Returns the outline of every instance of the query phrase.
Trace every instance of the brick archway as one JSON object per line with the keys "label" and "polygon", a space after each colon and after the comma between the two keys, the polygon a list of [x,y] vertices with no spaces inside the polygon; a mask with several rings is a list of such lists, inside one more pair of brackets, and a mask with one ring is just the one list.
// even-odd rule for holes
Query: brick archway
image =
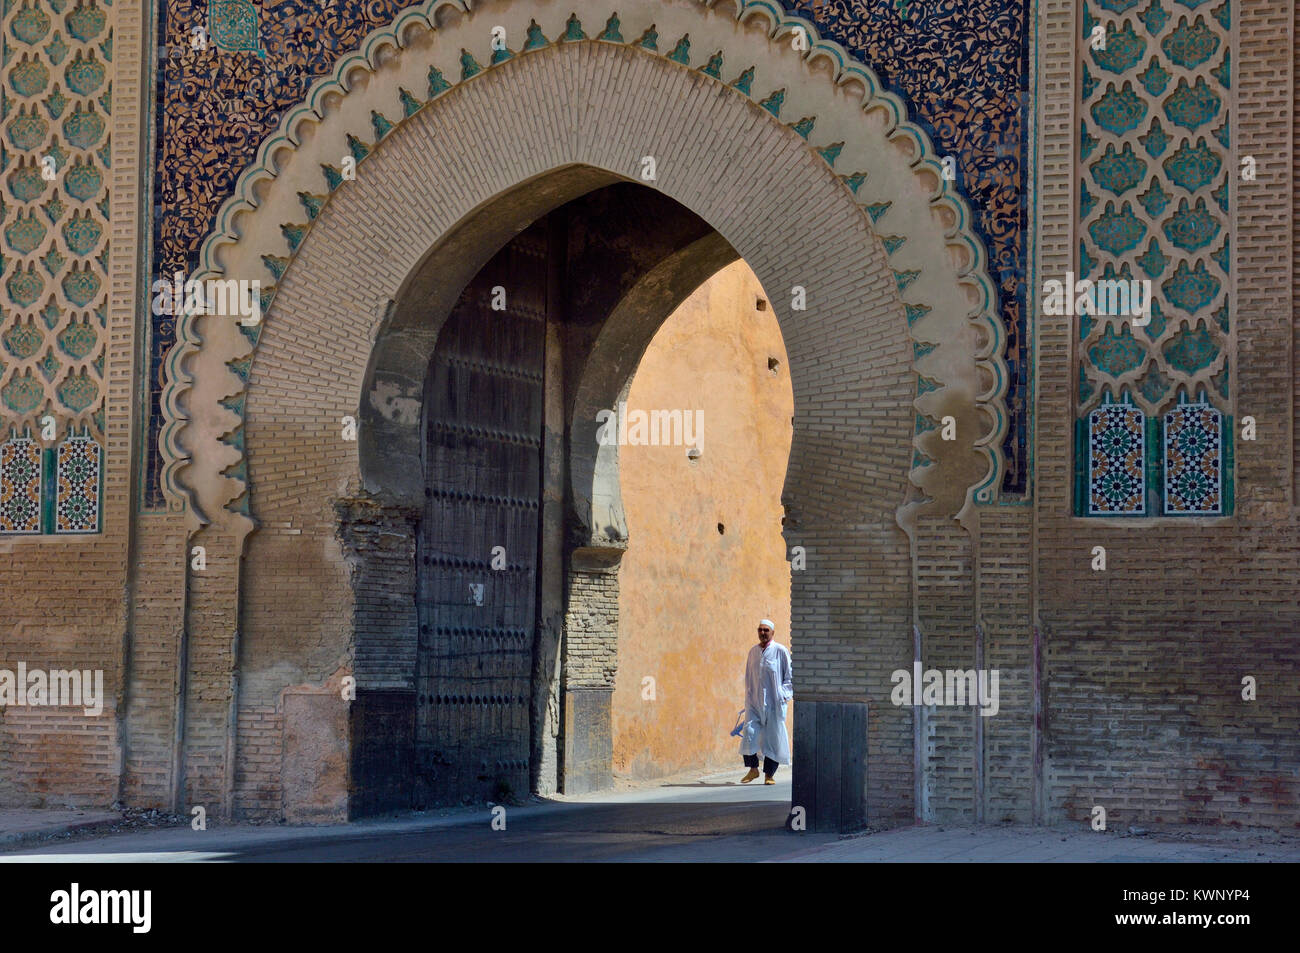
{"label": "brick archway", "polygon": [[[575,110],[589,110],[587,140],[595,130],[618,142],[610,101],[589,94],[608,78],[601,74],[567,92],[505,82],[523,62],[586,46],[652,58],[714,92],[733,117],[727,121],[716,107],[697,129],[685,129],[672,99],[650,97],[642,129],[715,137],[724,162],[737,153],[728,121],[762,122],[797,133],[807,150],[834,173],[881,238],[916,347],[916,422],[909,479],[919,489],[920,511],[949,514],[995,499],[1003,465],[998,448],[1006,425],[1004,338],[983,246],[971,229],[971,212],[946,177],[926,134],[908,121],[906,106],[835,42],[820,39],[813,22],[783,13],[765,0],[706,0],[697,4],[649,4],[620,16],[594,1],[562,6],[549,0],[484,2],[469,10],[456,0],[428,0],[373,34],[356,52],[340,57],[333,75],[316,83],[301,107],[286,114],[237,183],[201,253],[199,278],[260,279],[269,308],[323,212],[357,190],[348,165],[361,177],[390,150],[386,138],[466,97],[483,107],[472,119],[533,114],[524,124],[552,138],[570,135],[563,126],[538,127],[546,111],[558,107],[560,122],[576,122]],[[174,502],[188,506],[193,528],[224,518],[221,508],[248,515],[241,435],[246,366],[259,345],[260,329],[239,333],[227,322],[185,315],[179,318],[178,345],[168,359],[164,398],[165,489]],[[426,160],[463,131],[433,121]],[[958,413],[959,440],[942,441],[936,420],[968,405],[970,417]],[[643,154],[610,156],[614,176],[635,177]],[[507,163],[531,171],[501,185],[507,189],[548,170],[533,155]],[[508,50],[492,50],[489,27],[506,29]],[[740,195],[762,190],[764,174],[739,184]],[[785,213],[815,217],[819,209],[808,205]],[[456,166],[454,151],[439,158]],[[480,159],[502,143],[493,140]],[[484,99],[488,85],[501,91]]]}
{"label": "brick archway", "polygon": [[[637,181],[646,156],[655,157],[654,187],[703,218],[747,262],[773,297],[795,382],[796,430],[787,483],[787,538],[826,561],[814,584],[795,577],[793,615],[810,662],[804,704],[864,704],[866,688],[816,665],[861,655],[860,632],[870,629],[894,657],[907,655],[912,558],[903,525],[921,508],[952,517],[969,505],[999,444],[997,332],[978,245],[962,236],[963,210],[943,196],[942,178],[926,166],[924,140],[898,122],[873,86],[856,103],[814,73],[817,56],[783,58],[782,23],[756,32],[702,10],[676,9],[661,19],[705,16],[694,34],[766,58],[775,78],[801,82],[759,102],[751,68],[724,84],[713,58],[693,69],[680,41],[672,51],[581,35],[522,51],[487,70],[462,46],[462,82],[393,126],[372,104],[405,99],[411,71],[426,72],[431,44],[455,44],[455,23],[421,39],[419,23],[370,48],[368,66],[341,64],[339,90],[318,92],[319,112],[296,128],[297,142],[267,144],[262,153],[277,176],[245,185],[258,204],[222,217],[234,231],[209,243],[208,260],[230,276],[267,268],[276,282],[262,326],[248,333],[208,316],[187,324],[189,417],[175,419],[191,460],[175,470],[206,540],[250,569],[225,580],[241,601],[237,751],[256,737],[255,716],[286,718],[286,688],[320,686],[347,673],[375,689],[403,684],[402,654],[414,621],[403,602],[413,589],[403,574],[419,485],[398,462],[418,445],[419,396],[440,320],[474,272],[515,230],[571,198],[611,181]],[[609,628],[609,593],[596,577],[611,565],[599,546],[578,546],[568,587],[568,627],[579,616]],[[818,147],[808,138],[812,122],[780,122],[780,99],[798,99],[814,88],[829,90],[819,122],[855,137]],[[574,457],[576,518],[590,528],[608,468]],[[577,391],[586,405],[606,402],[622,383],[597,348]],[[361,160],[355,180],[333,181],[340,169],[320,161],[335,140]],[[962,439],[945,443],[915,427],[918,417],[954,416]],[[626,328],[613,321],[603,344],[654,334],[642,310]],[[833,827],[862,816],[864,788],[825,819]],[[885,717],[874,729],[901,746],[909,733],[903,717]],[[341,438],[339,424],[346,416],[360,420],[360,443]],[[228,805],[241,809],[233,765],[225,763]],[[280,232],[289,243],[289,256],[268,253],[265,236]],[[866,750],[865,728],[835,744]],[[796,286],[807,294],[807,311],[791,310]],[[346,131],[371,124],[373,144]],[[326,165],[326,188],[304,178]],[[339,717],[306,713],[304,725]],[[311,227],[293,224],[303,206]],[[210,577],[192,588],[220,590]],[[312,791],[334,782],[306,779]],[[851,172],[836,165],[851,151]],[[235,668],[232,655],[211,660]],[[315,591],[293,591],[306,578]]]}

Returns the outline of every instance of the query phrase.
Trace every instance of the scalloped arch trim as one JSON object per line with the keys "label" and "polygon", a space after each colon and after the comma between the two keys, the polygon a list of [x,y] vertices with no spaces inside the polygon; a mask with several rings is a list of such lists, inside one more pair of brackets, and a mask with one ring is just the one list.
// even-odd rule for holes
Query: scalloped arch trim
{"label": "scalloped arch trim", "polygon": [[[494,4],[478,4],[472,12],[461,0],[429,0],[402,13],[339,60],[331,76],[317,80],[300,106],[286,113],[239,178],[201,249],[197,280],[215,279],[227,274],[223,259],[235,248],[243,261],[261,261],[272,284],[263,291],[263,315],[270,315],[277,285],[336,191],[348,188],[344,168],[322,161],[313,182],[298,180],[309,163],[292,161],[306,152],[317,158],[350,156],[359,167],[400,125],[463,84],[473,83],[502,63],[565,43],[615,43],[663,58],[749,100],[804,137],[809,148],[834,170],[880,239],[894,272],[917,350],[915,405],[919,422],[939,408],[945,381],[936,379],[933,351],[946,335],[951,342],[955,319],[973,326],[977,408],[988,425],[973,443],[987,461],[986,473],[968,492],[968,504],[994,502],[1004,467],[1000,449],[1007,425],[1005,330],[996,315],[997,294],[987,270],[987,253],[972,229],[970,208],[942,174],[942,164],[926,134],[908,120],[905,104],[838,43],[821,38],[814,24],[765,0],[738,0],[735,19],[745,28],[761,25],[771,48],[803,30],[808,50],[771,49],[772,57],[802,59],[807,81],[796,87],[760,87],[754,73],[766,64],[733,62],[738,53],[697,41],[693,50],[689,33],[671,42],[654,29],[629,29],[614,11],[600,17],[603,29],[572,15],[568,21],[540,27],[532,18],[523,49],[494,52],[482,25],[474,27],[475,50],[460,44],[471,22],[491,15]],[[176,345],[167,358],[163,408],[164,489],[173,500],[194,502],[180,475],[190,460],[183,435],[189,421],[184,402],[194,383],[187,366],[203,347],[193,315],[179,317]],[[411,51],[410,38],[429,33],[459,50],[459,70],[430,63],[426,89],[411,90],[407,85],[381,103],[377,93],[359,91],[366,79]],[[224,362],[244,386],[219,401],[231,423],[222,442],[238,456],[222,473],[242,487],[226,501],[231,512],[247,515],[247,475],[243,447],[243,399],[251,356],[241,353]],[[910,169],[928,208],[928,223],[903,213],[908,199],[889,193],[873,174],[865,145],[872,135],[882,135]],[[802,110],[805,104],[852,91],[863,132],[836,128],[843,138],[830,142],[818,135],[817,116]],[[290,171],[302,206],[299,221],[269,221],[263,199],[273,181]],[[911,481],[921,488],[930,459],[920,441],[935,439],[930,427],[917,426]],[[710,17],[713,0],[696,8],[673,8],[673,15]],[[448,9],[462,16],[453,24],[437,27],[438,16]],[[962,314],[954,316],[950,288],[955,277]],[[781,115],[795,96],[801,98],[800,116]],[[814,63],[822,75],[829,65],[830,84],[810,73]],[[255,351],[261,327],[245,331]],[[656,12],[636,9],[643,20]]]}

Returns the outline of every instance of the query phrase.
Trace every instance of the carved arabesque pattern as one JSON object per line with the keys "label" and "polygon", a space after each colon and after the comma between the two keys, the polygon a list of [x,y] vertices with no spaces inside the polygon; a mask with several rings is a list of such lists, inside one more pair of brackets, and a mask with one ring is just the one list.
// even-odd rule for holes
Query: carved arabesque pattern
{"label": "carved arabesque pattern", "polygon": [[[1001,431],[999,486],[982,495],[1024,493],[1027,484],[1029,337],[1025,314],[1026,212],[1023,205],[1029,100],[1020,92],[1028,64],[1026,0],[940,0],[922,5],[866,3],[861,0],[748,0],[743,6],[763,10],[774,21],[786,14],[807,17],[820,35],[882,72],[885,88],[903,94],[914,111],[907,117],[935,142],[935,155],[955,157],[958,181],[951,184],[974,201],[966,226],[988,247],[986,264],[994,283],[994,311],[1005,327],[997,336],[1008,415]],[[427,6],[427,0],[283,0],[277,4],[209,3],[163,0],[156,172],[155,273],[199,270],[200,247],[214,229],[224,227],[219,214],[236,190],[241,171],[258,161],[259,147],[318,79],[328,79],[344,52],[361,49],[375,32],[405,13]],[[164,434],[166,364],[177,335],[172,315],[155,316],[149,346],[149,416],[144,493],[147,507],[165,506],[163,470],[170,465]],[[247,5],[259,11],[255,52],[240,16]],[[206,51],[192,48],[191,29],[207,25],[214,35]],[[713,50],[692,50],[686,58],[702,68]],[[529,37],[510,41],[516,53],[531,50]],[[586,15],[586,34],[594,39],[603,31]],[[553,43],[565,32],[548,23],[545,34]],[[664,38],[661,53],[669,56],[678,38]],[[496,64],[492,56],[476,53],[484,69]],[[627,20],[633,5],[611,4],[607,14],[621,7]],[[372,142],[368,130],[355,131]]]}
{"label": "carved arabesque pattern", "polygon": [[[975,502],[992,502],[1002,481],[1001,444],[1006,431],[1004,328],[997,316],[997,289],[987,275],[984,245],[971,233],[971,210],[949,184],[926,134],[909,122],[904,104],[835,43],[820,39],[814,27],[757,1],[743,4],[739,16],[763,20],[780,56],[789,55],[788,38],[797,27],[808,31],[810,51],[792,54],[805,61],[824,60],[830,71],[827,87],[852,82],[861,85],[861,110],[879,115],[884,127],[859,142],[825,142],[815,131],[817,116],[783,116],[784,86],[773,90],[751,62],[733,63],[721,51],[693,49],[688,35],[670,39],[603,13],[598,23],[532,22],[520,50],[491,51],[487,31],[437,41],[434,64],[421,53],[421,79],[379,98],[363,92],[365,106],[326,107],[357,87],[357,77],[376,68],[375,56],[406,49],[401,37],[436,18],[441,3],[431,1],[426,8],[406,12],[389,27],[375,32],[357,52],[340,58],[333,76],[315,83],[303,103],[282,118],[277,133],[261,143],[258,162],[240,176],[200,254],[198,279],[228,275],[221,259],[236,244],[242,261],[261,261],[260,278],[265,284],[263,313],[270,315],[276,287],[334,192],[348,187],[344,164],[362,165],[405,122],[457,85],[489,73],[495,64],[565,42],[616,43],[670,59],[684,69],[711,77],[732,95],[748,97],[803,137],[811,150],[836,171],[883,242],[917,344],[917,409],[926,414],[941,401],[945,382],[929,380],[931,342],[969,340],[956,326],[967,321],[977,326],[978,353],[969,355],[984,373],[976,402],[991,423],[973,442],[990,463],[986,477],[970,491]],[[240,488],[222,501],[234,512],[247,516],[247,475],[243,460],[243,393],[263,325],[242,330],[248,341],[222,358],[240,387],[221,402],[232,414],[223,443],[239,456],[220,473]],[[185,418],[180,396],[188,390],[187,358],[201,348],[190,320],[183,317],[177,332],[182,344],[167,358],[169,385],[162,398],[168,421],[161,436],[168,461],[164,484],[182,499],[186,491],[171,477],[187,458],[179,437]],[[296,220],[265,221],[265,203],[251,199],[260,184],[283,175],[292,170]],[[877,185],[869,171],[874,163],[893,165],[901,159],[921,186],[916,195],[901,195]],[[941,228],[942,245],[928,237],[908,238],[925,214]],[[927,457],[918,454],[911,476],[919,487],[934,480]],[[924,266],[940,280],[917,281]],[[321,123],[309,140],[302,137],[302,129]],[[882,150],[874,137],[882,134],[893,148]],[[306,153],[290,167],[287,152]]]}

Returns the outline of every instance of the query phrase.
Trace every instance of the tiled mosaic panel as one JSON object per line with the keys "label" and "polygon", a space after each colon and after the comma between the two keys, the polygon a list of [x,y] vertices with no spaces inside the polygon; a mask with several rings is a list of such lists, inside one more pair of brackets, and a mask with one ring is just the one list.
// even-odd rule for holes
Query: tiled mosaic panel
{"label": "tiled mosaic panel", "polygon": [[[1230,265],[1230,177],[1234,174],[1229,109],[1231,98],[1231,0],[1086,0],[1080,20],[1079,252],[1078,278],[1151,280],[1155,301],[1149,326],[1134,329],[1127,317],[1079,316],[1080,381],[1078,395],[1080,415],[1125,387],[1148,416],[1159,416],[1172,404],[1180,384],[1192,392],[1203,388],[1222,410],[1230,407],[1228,356],[1231,336]],[[1096,26],[1105,27],[1105,49],[1094,49],[1090,38]]]}
{"label": "tiled mosaic panel", "polygon": [[[1028,62],[1027,0],[931,0],[925,3],[878,0],[782,0],[786,10],[813,18],[827,35],[851,49],[912,105],[912,119],[928,131],[940,153],[956,157],[957,184],[973,205],[976,228],[988,247],[990,271],[1001,292],[1002,313],[1008,327],[1007,362],[1009,370],[1006,492],[1024,493],[1027,476],[1027,384],[1029,371],[1025,308],[1027,195],[1023,185],[1027,160]],[[154,274],[193,270],[200,247],[237,178],[285,110],[296,104],[315,78],[331,71],[338,56],[418,0],[285,0],[274,5],[194,0],[163,0],[158,25],[159,53]],[[163,507],[158,439],[161,425],[162,361],[175,340],[175,322],[167,315],[155,317],[150,346],[150,408],[145,485],[146,506]],[[250,5],[258,11],[257,52],[241,48],[251,44],[243,20]],[[206,26],[213,36],[209,51],[193,50],[190,41],[195,26]]]}
{"label": "tiled mosaic panel", "polygon": [[60,534],[75,533],[93,533],[99,530],[101,447],[95,440],[87,436],[73,436],[60,444],[57,451],[56,470],[55,532]]}
{"label": "tiled mosaic panel", "polygon": [[0,445],[0,533],[32,534],[40,532],[41,502],[41,447],[35,440],[25,437],[14,437]]}
{"label": "tiled mosaic panel", "polygon": [[1093,515],[1145,515],[1147,510],[1144,473],[1145,457],[1145,419],[1141,411],[1129,404],[1103,404],[1089,414],[1087,434],[1088,450],[1088,514]]}
{"label": "tiled mosaic panel", "polygon": [[74,424],[102,437],[109,211],[107,183],[110,161],[108,126],[111,116],[113,37],[107,22],[112,0],[4,0],[0,10],[0,184],[0,402],[0,413],[8,423],[39,427],[40,418],[51,413],[63,428]]}
{"label": "tiled mosaic panel", "polygon": [[1208,403],[1178,404],[1165,417],[1163,459],[1164,481],[1164,512],[1170,515],[1223,513],[1223,416]]}
{"label": "tiled mosaic panel", "polygon": [[208,21],[211,38],[220,49],[228,51],[257,51],[259,47],[258,14],[256,7],[250,0],[210,0]]}

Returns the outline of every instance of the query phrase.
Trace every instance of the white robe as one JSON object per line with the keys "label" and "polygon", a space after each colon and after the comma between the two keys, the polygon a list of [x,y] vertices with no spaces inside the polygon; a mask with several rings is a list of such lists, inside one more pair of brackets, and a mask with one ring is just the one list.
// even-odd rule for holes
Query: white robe
{"label": "white robe", "polygon": [[745,755],[759,754],[780,764],[790,764],[790,746],[786,726],[787,700],[793,697],[791,656],[787,648],[771,640],[765,649],[757,643],[752,647],[747,658],[745,677],[746,689],[746,705],[744,729],[741,736],[740,754]]}

